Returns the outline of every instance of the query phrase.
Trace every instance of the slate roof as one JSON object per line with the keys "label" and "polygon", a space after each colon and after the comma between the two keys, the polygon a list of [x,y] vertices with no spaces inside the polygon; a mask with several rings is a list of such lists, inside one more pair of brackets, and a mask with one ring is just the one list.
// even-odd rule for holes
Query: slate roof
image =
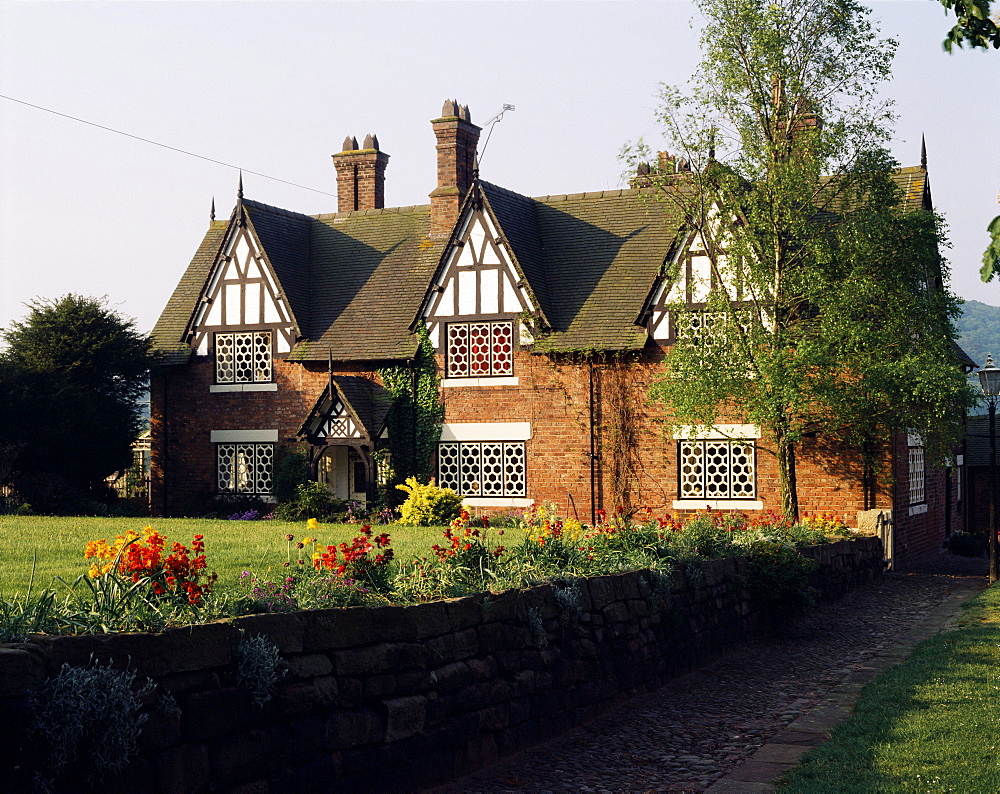
{"label": "slate roof", "polygon": [[482,183],[485,196],[552,329],[539,340],[535,348],[547,350],[621,350],[641,348],[647,341],[647,330],[635,324],[647,297],[680,231],[681,221],[665,202],[657,201],[651,192],[636,190],[614,190],[542,197],[530,199],[487,183]]}
{"label": "slate roof", "polygon": [[308,341],[296,346],[289,358],[293,360],[325,359],[331,349],[335,360],[389,360],[409,358],[415,353],[417,340],[409,331],[443,252],[445,241],[427,239],[430,218],[428,205],[317,216],[310,227],[310,316],[301,330]]}
{"label": "slate roof", "polygon": [[[419,206],[307,216],[248,200],[242,202],[286,296],[302,337],[288,358],[300,360],[379,361],[410,359],[416,350],[416,337],[410,332],[442,256],[446,240],[429,240],[429,206]],[[646,330],[635,323],[682,230],[682,219],[672,207],[645,190],[614,190],[532,198],[480,181],[482,195],[548,326],[536,341],[535,350],[624,350],[641,348],[647,341]],[[182,339],[229,223],[213,223],[152,333],[163,363],[184,363],[190,352]],[[929,197],[925,168],[903,168],[892,177],[904,191],[907,209],[919,209]]]}
{"label": "slate roof", "polygon": [[920,166],[900,168],[892,173],[892,179],[903,192],[903,201],[905,209],[909,210],[926,209],[931,209],[931,201],[930,188],[927,170]]}
{"label": "slate roof", "polygon": [[[391,396],[385,388],[369,379],[357,376],[333,376],[335,386],[346,403],[362,423],[369,439],[377,439],[383,428],[391,403]],[[321,415],[325,416],[330,411],[331,403],[329,395],[329,384],[323,391],[298,432],[300,436],[306,434],[310,425],[315,424],[316,419]]]}
{"label": "slate roof", "polygon": [[185,343],[183,337],[224,239],[230,221],[213,221],[203,240],[166,305],[151,333],[154,351],[160,364],[180,364],[188,362],[191,352],[190,347]]}
{"label": "slate roof", "polygon": [[[307,216],[246,199],[241,202],[279,281],[279,287],[286,296],[302,338],[289,355],[290,360],[327,360],[331,351],[335,360],[373,361],[411,359],[418,343],[409,330],[443,251],[445,241],[428,240],[429,207],[424,206]],[[153,330],[154,346],[164,364],[186,363],[192,351],[182,340],[231,221],[214,221]]]}
{"label": "slate roof", "polygon": [[968,416],[966,428],[966,452],[965,465],[970,466],[989,466],[989,419],[987,415]]}

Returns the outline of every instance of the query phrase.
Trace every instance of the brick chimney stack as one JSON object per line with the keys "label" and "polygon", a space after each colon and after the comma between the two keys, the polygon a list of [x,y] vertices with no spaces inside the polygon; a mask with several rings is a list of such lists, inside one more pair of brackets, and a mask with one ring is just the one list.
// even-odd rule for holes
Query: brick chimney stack
{"label": "brick chimney stack", "polygon": [[457,222],[460,205],[472,184],[475,174],[477,146],[481,128],[471,123],[471,117],[467,106],[459,106],[455,100],[447,100],[444,104],[441,117],[431,121],[437,143],[437,188],[429,194],[431,203],[430,237],[445,237],[449,235]]}
{"label": "brick chimney stack", "polygon": [[356,138],[348,136],[343,143],[343,151],[332,156],[337,175],[338,195],[338,212],[344,212],[357,210],[380,209],[384,207],[384,174],[390,156],[380,151],[377,136],[370,134],[365,138],[363,148],[359,149]]}

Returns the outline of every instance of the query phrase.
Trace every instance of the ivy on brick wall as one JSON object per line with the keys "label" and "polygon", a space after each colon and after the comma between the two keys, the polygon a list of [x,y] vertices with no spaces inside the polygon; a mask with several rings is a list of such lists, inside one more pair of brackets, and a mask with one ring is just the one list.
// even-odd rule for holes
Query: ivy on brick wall
{"label": "ivy on brick wall", "polygon": [[[435,352],[425,325],[421,323],[418,329],[418,348],[411,364],[386,367],[377,371],[393,400],[387,419],[391,468],[390,480],[387,484],[392,486],[412,475],[425,480],[433,474],[432,464],[433,454],[440,439],[444,410],[440,398],[440,382],[435,363]],[[396,490],[390,486],[388,495]]]}

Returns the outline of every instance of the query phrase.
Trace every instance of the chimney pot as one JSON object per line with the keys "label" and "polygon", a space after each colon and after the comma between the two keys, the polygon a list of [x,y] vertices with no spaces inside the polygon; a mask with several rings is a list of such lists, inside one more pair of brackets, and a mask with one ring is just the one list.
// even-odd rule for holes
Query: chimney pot
{"label": "chimney pot", "polygon": [[332,156],[337,175],[338,199],[338,211],[343,212],[359,210],[380,209],[384,208],[384,173],[390,156],[380,151],[377,138],[374,134],[369,134],[364,141],[364,149],[360,151],[355,137],[345,139],[343,151]]}
{"label": "chimney pot", "polygon": [[442,117],[431,122],[437,142],[437,188],[430,194],[431,206],[430,237],[446,237],[451,233],[458,219],[459,209],[475,178],[476,152],[481,129],[470,122],[471,115],[467,106],[461,106],[454,100],[447,100],[442,109]]}

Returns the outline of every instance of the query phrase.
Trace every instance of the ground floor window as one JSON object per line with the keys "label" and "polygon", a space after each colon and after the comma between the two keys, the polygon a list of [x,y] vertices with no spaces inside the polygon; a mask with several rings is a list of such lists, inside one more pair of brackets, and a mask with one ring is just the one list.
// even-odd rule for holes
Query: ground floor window
{"label": "ground floor window", "polygon": [[926,500],[925,451],[923,446],[908,446],[909,479],[909,502],[910,506],[924,503]]}
{"label": "ground floor window", "polygon": [[270,495],[273,490],[272,477],[273,471],[274,447],[273,443],[220,443],[216,445],[217,455],[217,479],[219,492],[258,495]]}
{"label": "ground floor window", "polygon": [[755,447],[752,442],[741,440],[717,439],[678,441],[679,499],[754,499],[756,486]]}
{"label": "ground floor window", "polygon": [[526,484],[525,445],[524,441],[510,442],[441,442],[438,448],[438,486],[452,489],[463,496],[504,497],[525,497],[527,492]]}

